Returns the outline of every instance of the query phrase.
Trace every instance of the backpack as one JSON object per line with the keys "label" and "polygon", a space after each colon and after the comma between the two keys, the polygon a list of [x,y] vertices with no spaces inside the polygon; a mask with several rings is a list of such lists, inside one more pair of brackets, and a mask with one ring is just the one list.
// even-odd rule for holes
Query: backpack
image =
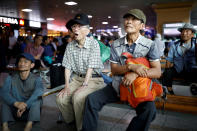
{"label": "backpack", "polygon": [[104,44],[103,43],[95,38],[95,40],[97,40],[97,42],[98,42],[100,47],[100,51],[101,59],[103,63],[109,59],[110,57],[110,47],[109,47]]}
{"label": "backpack", "polygon": [[[152,81],[153,80],[149,78],[139,77],[135,79],[131,86],[127,87],[125,87],[121,82],[120,87],[120,100],[123,101],[129,102],[130,105],[135,108],[141,103],[147,101],[154,101],[156,96],[160,96],[163,92],[162,86],[161,85],[157,83]],[[142,65],[146,68],[150,68],[150,64],[148,60],[144,57],[134,58],[133,57],[130,53],[126,52],[123,52],[122,55],[123,56],[126,58],[125,64],[135,64]]]}

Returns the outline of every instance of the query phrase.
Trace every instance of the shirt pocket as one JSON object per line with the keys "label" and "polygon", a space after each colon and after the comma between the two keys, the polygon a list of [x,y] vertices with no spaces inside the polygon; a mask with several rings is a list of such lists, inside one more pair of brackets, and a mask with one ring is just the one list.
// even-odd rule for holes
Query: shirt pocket
{"label": "shirt pocket", "polygon": [[135,55],[133,56],[137,58],[138,57],[145,57],[147,54],[149,50],[149,48],[141,46],[135,50],[133,55]]}

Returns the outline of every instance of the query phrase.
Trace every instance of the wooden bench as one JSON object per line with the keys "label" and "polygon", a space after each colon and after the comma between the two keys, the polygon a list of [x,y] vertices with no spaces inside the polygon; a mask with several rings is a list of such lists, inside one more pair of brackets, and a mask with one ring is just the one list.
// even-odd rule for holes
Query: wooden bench
{"label": "wooden bench", "polygon": [[51,89],[43,94],[42,97],[46,97],[47,96],[58,92],[62,90],[65,86],[66,85],[63,85],[59,86],[55,88]]}
{"label": "wooden bench", "polygon": [[[197,97],[180,96],[171,95],[167,95],[167,100],[165,100],[159,97],[160,98],[156,98],[155,102],[157,109],[161,109],[173,111],[179,112],[190,113],[197,114]],[[110,106],[122,108],[133,108],[127,104],[126,104],[123,102],[120,101],[115,103],[109,104],[107,105]],[[65,87],[63,86],[65,85],[60,85],[62,86],[59,86],[50,90],[50,91],[45,92],[42,97],[45,97],[51,94],[58,92]]]}
{"label": "wooden bench", "polygon": [[157,108],[160,109],[164,108],[164,110],[169,110],[179,112],[190,113],[197,114],[197,97],[185,96],[169,95],[167,95],[167,100],[165,101],[157,101],[156,99],[155,103]]}

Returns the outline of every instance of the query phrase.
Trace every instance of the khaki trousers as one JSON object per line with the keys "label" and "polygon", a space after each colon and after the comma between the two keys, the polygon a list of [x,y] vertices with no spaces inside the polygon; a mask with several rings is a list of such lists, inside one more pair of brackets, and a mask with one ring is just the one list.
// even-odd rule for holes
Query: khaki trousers
{"label": "khaki trousers", "polygon": [[57,97],[56,100],[57,105],[62,114],[63,117],[66,123],[69,123],[75,120],[76,120],[76,124],[77,128],[78,131],[82,129],[82,124],[84,108],[85,100],[88,94],[89,94],[104,87],[105,85],[102,77],[100,77],[90,78],[89,82],[87,87],[78,93],[76,94],[73,93],[83,84],[85,78],[80,77],[76,75],[75,74],[72,78],[71,82],[69,85],[70,91],[70,95],[65,94],[63,97]]}

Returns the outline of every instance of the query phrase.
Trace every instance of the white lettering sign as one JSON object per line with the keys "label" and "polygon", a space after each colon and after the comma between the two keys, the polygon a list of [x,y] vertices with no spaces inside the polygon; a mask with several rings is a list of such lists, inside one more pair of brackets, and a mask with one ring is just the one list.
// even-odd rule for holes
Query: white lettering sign
{"label": "white lettering sign", "polygon": [[30,28],[31,27],[36,27],[40,28],[41,27],[41,23],[36,21],[29,21]]}
{"label": "white lettering sign", "polygon": [[0,17],[0,22],[5,23],[14,24],[18,24],[18,20],[14,18]]}

